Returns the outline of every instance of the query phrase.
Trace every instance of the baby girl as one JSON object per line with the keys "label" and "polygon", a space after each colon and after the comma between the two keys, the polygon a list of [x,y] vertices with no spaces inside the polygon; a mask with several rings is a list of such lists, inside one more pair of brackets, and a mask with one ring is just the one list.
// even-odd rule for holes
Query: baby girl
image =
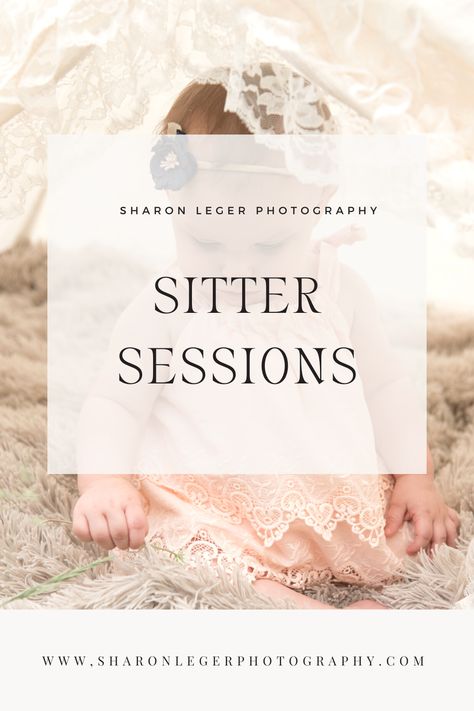
{"label": "baby girl", "polygon": [[[138,550],[147,540],[168,549],[181,548],[189,565],[200,561],[222,564],[227,570],[238,564],[258,592],[273,598],[288,598],[301,608],[323,608],[328,606],[303,594],[304,589],[324,580],[377,585],[392,579],[401,571],[404,557],[443,543],[454,546],[460,521],[457,513],[445,504],[435,484],[431,457],[428,451],[426,474],[384,474],[369,476],[264,475],[140,474],[140,467],[131,467],[132,474],[103,475],[78,473],[79,498],[74,509],[73,532],[83,541],[94,541],[105,549]],[[193,82],[182,91],[162,123],[162,134],[210,135],[250,134],[249,130],[236,114],[224,110],[226,91],[222,85]],[[91,443],[99,427],[101,446],[110,453],[119,450],[131,460],[145,420],[151,418],[154,402],[143,413],[130,394],[129,401],[116,402],[107,391],[98,389],[86,401],[81,414],[80,433]],[[341,268],[332,249],[321,249],[318,258],[318,273],[323,271],[344,318],[354,349],[364,336],[357,310],[363,308],[369,322],[373,319],[368,295],[347,269]],[[363,379],[377,379],[375,360],[361,355],[358,364]],[[195,248],[221,254],[226,244],[204,237]],[[284,260],[291,261],[295,243],[282,247],[282,243],[260,246],[269,264],[274,247],[289,250]],[[331,113],[322,98],[313,107],[320,113],[322,130],[331,124]],[[357,608],[381,608],[375,601],[363,600],[348,607]],[[183,409],[192,407],[192,394],[178,403]],[[189,438],[201,436],[197,425],[189,431]],[[383,392],[385,373],[376,385]],[[111,419],[115,424],[114,432],[106,427]],[[169,334],[169,343],[176,341],[176,334]],[[279,131],[278,120],[273,124],[273,132]],[[321,195],[321,202],[329,200],[330,195]],[[379,362],[388,361],[383,352]],[[174,402],[173,417],[179,411]],[[200,424],[202,437],[208,436]],[[79,471],[91,471],[85,465]],[[172,171],[174,164],[166,165]]]}

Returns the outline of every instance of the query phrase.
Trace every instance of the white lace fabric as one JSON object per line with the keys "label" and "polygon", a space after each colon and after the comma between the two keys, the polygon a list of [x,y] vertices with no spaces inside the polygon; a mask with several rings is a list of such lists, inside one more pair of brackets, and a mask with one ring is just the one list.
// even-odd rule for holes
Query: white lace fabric
{"label": "white lace fabric", "polygon": [[[471,211],[473,175],[474,111],[469,91],[474,61],[471,47],[472,6],[460,0],[447,4],[437,0],[409,2],[397,0],[369,0],[338,4],[314,0],[157,0],[72,0],[67,3],[43,2],[40,7],[6,0],[0,12],[0,216],[16,218],[29,206],[34,220],[38,206],[27,199],[46,184],[47,134],[94,132],[115,133],[143,126],[151,105],[162,105],[161,114],[152,118],[152,127],[167,113],[175,89],[205,73],[209,81],[221,81],[228,91],[226,110],[236,111],[253,132],[265,134],[275,129],[294,134],[316,131],[367,132],[423,132],[441,135],[431,151],[430,217],[434,225],[452,223],[452,235],[463,253],[473,253],[474,227]],[[334,119],[324,115],[327,102]],[[274,67],[270,75],[261,65]]]}

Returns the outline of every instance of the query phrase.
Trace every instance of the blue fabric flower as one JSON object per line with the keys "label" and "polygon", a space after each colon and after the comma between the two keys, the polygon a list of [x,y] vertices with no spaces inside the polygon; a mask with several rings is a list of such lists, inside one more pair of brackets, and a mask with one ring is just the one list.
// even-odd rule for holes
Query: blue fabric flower
{"label": "blue fabric flower", "polygon": [[176,134],[171,136],[165,135],[161,137],[152,149],[153,155],[150,162],[150,169],[156,189],[161,189],[178,190],[186,184],[194,175],[197,169],[196,161],[193,155],[188,151],[187,144],[187,136],[184,134]]}

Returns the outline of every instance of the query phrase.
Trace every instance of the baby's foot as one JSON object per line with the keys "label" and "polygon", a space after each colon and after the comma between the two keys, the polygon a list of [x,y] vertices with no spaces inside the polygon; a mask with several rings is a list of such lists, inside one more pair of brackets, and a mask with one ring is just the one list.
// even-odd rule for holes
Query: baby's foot
{"label": "baby's foot", "polygon": [[258,593],[271,598],[280,600],[284,599],[291,600],[299,609],[335,609],[331,606],[323,603],[310,597],[296,591],[282,584],[272,580],[263,578],[259,578],[252,583],[254,588]]}
{"label": "baby's foot", "polygon": [[385,610],[390,609],[372,599],[364,599],[353,603],[345,607],[344,609],[381,609]]}

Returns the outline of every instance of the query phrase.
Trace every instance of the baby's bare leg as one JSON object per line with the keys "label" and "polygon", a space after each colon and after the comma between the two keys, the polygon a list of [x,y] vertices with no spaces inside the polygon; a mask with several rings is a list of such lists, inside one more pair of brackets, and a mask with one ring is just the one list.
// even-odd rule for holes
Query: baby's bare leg
{"label": "baby's bare leg", "polygon": [[[294,602],[299,609],[335,609],[333,606],[325,604],[296,591],[278,582],[269,579],[261,578],[253,582],[253,587],[257,592],[274,599],[287,599]],[[349,605],[345,609],[389,609],[372,599],[363,599]]]}
{"label": "baby's bare leg", "polygon": [[372,599],[363,599],[349,605],[345,609],[386,609],[390,609]]}
{"label": "baby's bare leg", "polygon": [[263,578],[259,578],[252,583],[254,588],[258,593],[271,598],[280,600],[287,599],[293,602],[299,609],[336,609],[331,606],[313,599],[282,584],[272,580]]}

